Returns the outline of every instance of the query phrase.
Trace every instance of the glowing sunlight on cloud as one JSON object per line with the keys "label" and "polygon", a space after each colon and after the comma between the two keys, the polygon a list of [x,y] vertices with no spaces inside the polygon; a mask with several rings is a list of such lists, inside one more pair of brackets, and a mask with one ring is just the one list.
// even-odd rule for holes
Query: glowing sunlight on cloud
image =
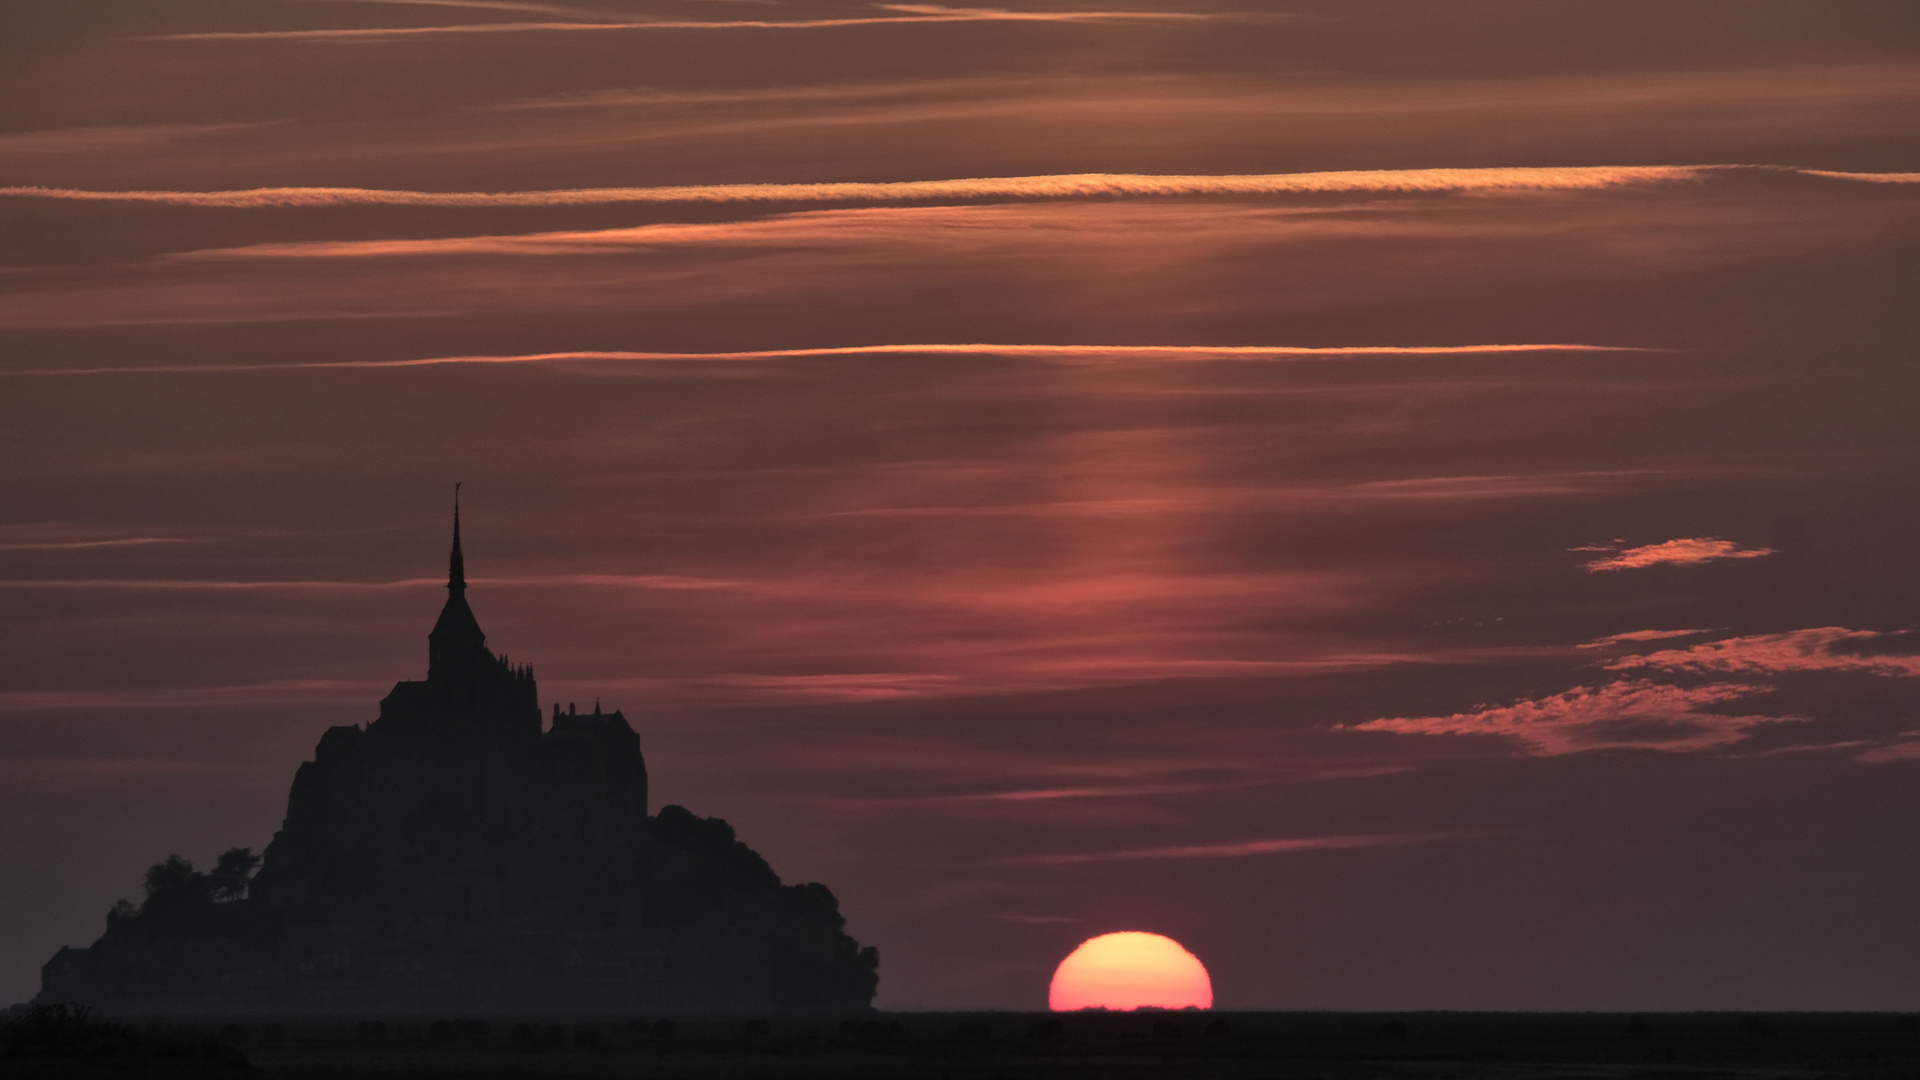
{"label": "glowing sunlight on cloud", "polygon": [[1694,165],[1439,168],[1230,175],[1094,173],[904,181],[618,187],[496,192],[427,191],[346,187],[275,187],[219,191],[151,190],[116,191],[36,186],[0,187],[1,197],[241,208],[345,206],[548,207],[664,203],[889,202],[993,198],[1042,199],[1197,196],[1242,196],[1323,193],[1435,193],[1472,191],[1591,190],[1631,185],[1698,181],[1736,172],[1790,173],[1866,183],[1907,183],[1920,174],[1833,173],[1774,166]]}
{"label": "glowing sunlight on cloud", "polygon": [[[1660,351],[1635,347],[1561,343],[1501,344],[1463,346],[1141,346],[932,343],[698,353],[618,351],[582,351],[493,356],[479,355],[382,360],[265,364],[200,364],[0,370],[0,376],[118,375],[123,374],[205,374],[297,370],[370,370],[457,365],[692,362],[771,361],[863,356],[988,356],[1072,365],[1149,361],[1172,362],[1339,359],[1343,358],[1444,357],[1515,353],[1634,353]],[[1389,497],[1456,497],[1464,493],[1512,495],[1565,493],[1589,488],[1567,486],[1567,478],[1475,477],[1373,482],[1352,489],[1355,495]],[[1645,473],[1607,474],[1582,479],[1637,475]]]}
{"label": "glowing sunlight on cloud", "polygon": [[[1746,560],[1776,554],[1775,548],[1743,548],[1733,541],[1709,537],[1676,539],[1629,549],[1584,564],[1584,568],[1591,573],[1641,568],[1658,565],[1696,565],[1719,560]],[[1605,548],[1584,548],[1579,550],[1610,550]]]}
{"label": "glowing sunlight on cloud", "polygon": [[1680,629],[1678,630],[1646,630],[1625,632],[1601,637],[1577,646],[1582,649],[1593,649],[1621,645],[1629,645],[1674,638],[1704,635],[1715,632],[1709,629]]}
{"label": "glowing sunlight on cloud", "polygon": [[1920,636],[1908,631],[1882,633],[1829,626],[1772,634],[1739,636],[1700,644],[1684,649],[1665,650],[1621,659],[1607,665],[1611,670],[1651,670],[1695,674],[1773,675],[1800,672],[1841,672],[1894,677],[1920,677]]}
{"label": "glowing sunlight on cloud", "polygon": [[1763,715],[1731,715],[1707,710],[1768,692],[1766,687],[1728,683],[1689,687],[1671,686],[1633,679],[1594,687],[1578,687],[1557,695],[1443,716],[1387,718],[1339,727],[1344,730],[1421,735],[1485,735],[1515,739],[1531,754],[1550,756],[1609,749],[1629,749],[1680,752],[1704,750],[1740,741],[1754,726],[1800,718]]}
{"label": "glowing sunlight on cloud", "polygon": [[1485,190],[1587,190],[1634,184],[1701,180],[1723,166],[1585,166],[1545,168],[1519,167],[1347,171],[1256,175],[1165,175],[1097,173],[920,181],[715,185],[603,188],[508,192],[440,192],[353,188],[264,188],[228,191],[105,191],[41,187],[0,187],[0,196],[241,208],[364,205],[473,207],[545,207],[648,203],[875,202],[994,198],[1034,199],[1256,195],[1358,192],[1443,192]]}
{"label": "glowing sunlight on cloud", "polygon": [[376,41],[424,36],[561,32],[745,30],[823,30],[883,25],[1000,22],[1057,23],[1151,23],[1266,22],[1287,17],[1261,13],[1149,11],[1071,11],[1027,12],[998,9],[952,8],[935,5],[875,4],[874,8],[899,14],[798,20],[685,20],[663,19],[597,22],[525,22],[458,24],[441,26],[197,32],[155,35],[143,40],[179,42],[269,40],[306,41]]}

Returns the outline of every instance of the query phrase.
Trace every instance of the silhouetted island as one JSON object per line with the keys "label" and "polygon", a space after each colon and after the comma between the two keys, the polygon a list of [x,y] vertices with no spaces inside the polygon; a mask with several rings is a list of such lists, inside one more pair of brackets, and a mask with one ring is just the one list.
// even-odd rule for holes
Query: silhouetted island
{"label": "silhouetted island", "polygon": [[329,728],[295,776],[284,824],[261,857],[235,848],[204,874],[176,856],[148,870],[143,904],[121,903],[108,914],[106,933],[89,948],[64,948],[42,968],[41,1002],[74,1001],[119,1015],[583,1014],[831,1010],[867,1007],[876,990],[878,955],[848,936],[833,893],[820,883],[788,886],[724,822],[672,806],[647,814],[647,778],[637,736],[621,712],[555,710],[544,732],[533,671],[492,653],[467,600],[456,505],[447,602],[430,634],[428,678],[397,683],[370,724]]}

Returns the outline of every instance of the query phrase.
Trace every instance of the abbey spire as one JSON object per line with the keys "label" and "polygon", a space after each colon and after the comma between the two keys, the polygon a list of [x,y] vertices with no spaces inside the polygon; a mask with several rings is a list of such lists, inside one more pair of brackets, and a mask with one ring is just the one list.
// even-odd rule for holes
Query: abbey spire
{"label": "abbey spire", "polygon": [[464,574],[464,561],[461,543],[457,485],[455,495],[453,540],[449,564],[448,599],[430,635],[429,681],[441,682],[468,674],[478,665],[492,665],[493,658],[486,648],[486,638],[464,597],[467,586]]}
{"label": "abbey spire", "polygon": [[456,483],[454,490],[454,506],[453,539],[450,560],[448,589],[452,592],[463,594],[466,587],[463,553],[461,549],[459,503],[459,493],[460,483]]}

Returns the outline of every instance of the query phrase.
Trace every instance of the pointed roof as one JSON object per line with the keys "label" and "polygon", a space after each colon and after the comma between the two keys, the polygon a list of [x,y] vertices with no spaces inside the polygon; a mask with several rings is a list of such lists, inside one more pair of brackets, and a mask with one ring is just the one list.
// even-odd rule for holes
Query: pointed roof
{"label": "pointed roof", "polygon": [[437,652],[459,652],[474,648],[485,649],[485,637],[464,596],[467,585],[464,574],[464,561],[461,547],[458,496],[459,483],[455,486],[454,528],[447,586],[449,597],[429,637]]}
{"label": "pointed roof", "polygon": [[448,589],[463,592],[466,587],[464,572],[464,561],[461,547],[459,505],[459,493],[460,483],[456,483],[454,494],[454,514],[452,547],[451,551]]}

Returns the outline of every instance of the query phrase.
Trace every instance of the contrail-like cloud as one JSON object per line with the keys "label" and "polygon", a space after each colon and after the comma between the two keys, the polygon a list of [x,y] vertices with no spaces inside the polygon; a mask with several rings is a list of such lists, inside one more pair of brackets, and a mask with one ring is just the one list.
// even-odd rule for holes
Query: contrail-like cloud
{"label": "contrail-like cloud", "polygon": [[[113,578],[55,579],[0,579],[0,590],[55,590],[149,592],[367,592],[416,589],[444,584],[439,578],[415,578],[378,581],[324,580],[117,579]],[[699,590],[733,588],[739,584],[733,581],[671,575],[589,574],[552,574],[535,576],[470,578],[472,584],[502,587],[551,588],[557,586],[580,586],[592,588],[633,588],[653,590]]]}
{"label": "contrail-like cloud", "polygon": [[0,691],[0,714],[75,709],[172,709],[248,705],[304,704],[319,701],[362,701],[388,684],[338,680],[281,680],[241,685],[121,690],[75,689]]}
{"label": "contrail-like cloud", "polygon": [[470,10],[522,12],[560,16],[586,20],[613,21],[622,19],[626,13],[612,11],[515,0],[297,0],[306,3],[347,3],[407,7],[439,7]]}
{"label": "contrail-like cloud", "polygon": [[1406,834],[1385,833],[1254,840],[1234,843],[1191,845],[1099,852],[1028,856],[1005,860],[1010,865],[1067,865],[1098,862],[1206,858],[1232,858],[1314,851],[1355,849],[1425,843],[1460,838],[1458,833],[1422,833]]}
{"label": "contrail-like cloud", "polygon": [[1790,170],[1803,175],[1871,183],[1894,184],[1920,183],[1920,173],[1872,173],[1850,172],[1804,169]]}
{"label": "contrail-like cloud", "polygon": [[1717,173],[1740,171],[1780,172],[1867,183],[1920,183],[1917,173],[1846,173],[1773,166],[1697,165],[1669,166],[1508,167],[1338,171],[1272,174],[1186,175],[1097,173],[918,181],[625,187],[505,192],[444,192],[336,187],[283,187],[220,191],[137,190],[113,191],[28,186],[0,187],[0,197],[143,203],[225,208],[324,207],[356,205],[460,207],[556,207],[653,203],[894,202],[989,198],[1053,199],[1188,196],[1229,196],[1357,192],[1443,192],[1489,190],[1587,190],[1641,184],[1701,181]]}
{"label": "contrail-like cloud", "polygon": [[813,30],[883,25],[985,22],[1107,23],[1112,22],[1266,22],[1287,17],[1267,13],[1245,12],[1097,11],[1026,12],[995,9],[950,8],[937,5],[879,4],[874,7],[897,14],[801,20],[642,20],[602,22],[524,22],[457,24],[444,26],[200,32],[155,35],[139,39],[150,41],[230,41],[235,40],[366,41],[425,36],[552,32],[702,30]]}
{"label": "contrail-like cloud", "polygon": [[0,371],[0,376],[61,376],[143,374],[201,374],[301,370],[347,370],[392,369],[450,365],[499,365],[616,362],[715,362],[772,361],[857,356],[906,355],[991,356],[1063,364],[1096,364],[1132,361],[1302,360],[1377,357],[1436,357],[1515,353],[1644,353],[1665,351],[1646,347],[1559,343],[1436,346],[1349,346],[1327,347],[1251,346],[1173,346],[1014,344],[968,344],[899,344],[721,352],[576,351],[505,355],[468,355],[390,360],[333,361],[275,364],[207,364],[128,366]]}
{"label": "contrail-like cloud", "polygon": [[1235,175],[1072,174],[923,181],[627,187],[508,192],[444,192],[332,187],[291,187],[220,191],[103,191],[39,187],[0,187],[0,196],[241,208],[365,205],[458,207],[554,207],[635,203],[885,202],[980,198],[1075,198],[1277,194],[1327,192],[1434,192],[1491,189],[1594,189],[1630,184],[1698,180],[1719,166],[1599,167],[1387,170]]}

